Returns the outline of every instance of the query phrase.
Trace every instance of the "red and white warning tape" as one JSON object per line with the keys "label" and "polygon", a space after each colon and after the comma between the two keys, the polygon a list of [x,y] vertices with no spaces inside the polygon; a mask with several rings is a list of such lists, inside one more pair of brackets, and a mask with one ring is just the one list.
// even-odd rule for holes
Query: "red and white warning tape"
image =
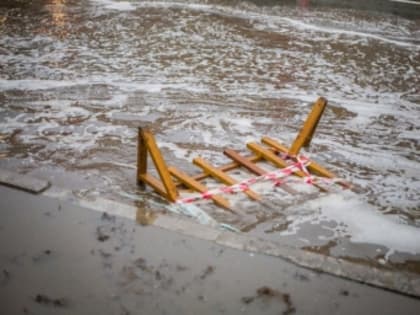
{"label": "red and white warning tape", "polygon": [[199,200],[203,200],[210,199],[214,196],[220,194],[226,193],[231,194],[238,192],[245,191],[249,189],[251,185],[255,184],[255,183],[269,180],[274,181],[276,186],[280,186],[282,182],[278,179],[287,177],[291,175],[297,171],[301,171],[306,175],[303,179],[306,183],[310,184],[314,184],[314,178],[308,171],[306,167],[310,164],[310,160],[308,158],[301,156],[296,156],[297,162],[294,163],[282,169],[280,169],[264,174],[260,176],[244,180],[238,183],[231,186],[225,186],[207,191],[196,195],[180,199],[175,202],[181,204],[185,204],[194,202]]}

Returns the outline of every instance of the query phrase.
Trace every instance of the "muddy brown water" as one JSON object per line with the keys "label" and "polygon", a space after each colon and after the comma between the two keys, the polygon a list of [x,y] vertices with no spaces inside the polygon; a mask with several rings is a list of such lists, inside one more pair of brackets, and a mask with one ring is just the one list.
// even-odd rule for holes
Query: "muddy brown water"
{"label": "muddy brown water", "polygon": [[[320,94],[329,100],[329,106],[320,124],[308,154],[357,186],[360,199],[403,224],[420,227],[419,107],[420,101],[420,33],[419,6],[413,5],[409,12],[385,6],[381,11],[371,7],[326,5],[326,1],[249,2],[241,1],[55,1],[3,1],[0,7],[0,167],[50,180],[56,185],[72,191],[79,198],[104,197],[134,204],[146,209],[165,208],[165,201],[149,192],[140,192],[135,183],[136,127],[149,126],[154,132],[167,160],[190,173],[199,172],[189,161],[198,154],[218,165],[227,161],[221,152],[227,147],[244,150],[244,144],[266,134],[291,144],[312,103]],[[288,196],[279,191],[271,191],[264,205],[241,201],[236,205],[243,213],[238,219],[207,205],[206,209],[215,218],[264,237],[279,239],[279,232],[287,230],[301,210],[300,205],[318,196],[317,192],[304,190],[298,197]],[[319,230],[311,223],[306,223],[304,245],[297,237],[283,241],[341,256],[368,257],[376,262],[385,257],[380,246],[354,247],[345,232],[341,237],[340,245],[330,251],[329,229],[340,225],[329,222]],[[417,261],[416,253],[409,253],[407,259]],[[393,263],[402,262],[405,253]]]}

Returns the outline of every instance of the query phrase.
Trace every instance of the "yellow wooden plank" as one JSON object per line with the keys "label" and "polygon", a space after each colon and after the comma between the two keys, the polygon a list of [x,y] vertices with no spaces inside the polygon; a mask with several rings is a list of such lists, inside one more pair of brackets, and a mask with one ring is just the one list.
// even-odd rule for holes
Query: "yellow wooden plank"
{"label": "yellow wooden plank", "polygon": [[320,119],[322,115],[327,104],[327,100],[321,96],[316,102],[313,107],[311,112],[305,122],[302,128],[299,132],[289,151],[290,155],[297,155],[299,152],[302,146],[308,146],[311,140]]}
{"label": "yellow wooden plank", "polygon": [[[337,178],[337,176],[314,161],[310,159],[310,163],[307,167],[308,169],[316,175],[323,176],[329,178]],[[288,153],[288,148],[281,144],[277,141],[268,137],[262,137],[262,142],[272,147],[276,150],[280,151],[284,153]],[[336,183],[338,184],[345,188],[352,188],[352,184],[346,181],[342,180],[341,180]]]}
{"label": "yellow wooden plank", "polygon": [[141,129],[140,127],[140,132],[142,137],[149,152],[162,181],[167,193],[167,198],[171,201],[175,202],[178,196],[177,189],[173,181],[167,168],[166,164],[156,143],[154,137],[152,133],[146,129]]}
{"label": "yellow wooden plank", "polygon": [[289,149],[285,146],[283,145],[279,142],[271,138],[264,136],[263,138],[262,136],[261,142],[268,145],[272,147],[278,151],[288,154],[289,153]]}
{"label": "yellow wooden plank", "polygon": [[141,175],[143,175],[147,173],[147,148],[143,137],[142,136],[141,128],[139,128],[138,131],[138,135],[137,156],[137,183],[142,189],[146,189],[144,183],[141,179]]}
{"label": "yellow wooden plank", "polygon": [[[258,155],[262,156],[265,159],[272,163],[276,166],[282,168],[288,167],[288,163],[276,155],[271,151],[254,142],[250,142],[252,143],[247,143],[247,147],[252,151]],[[301,177],[305,176],[302,171],[301,173],[297,172],[296,174]]]}
{"label": "yellow wooden plank", "polygon": [[[242,156],[237,152],[234,150],[230,149],[226,149],[223,153],[246,168],[251,172],[260,176],[265,174],[268,172],[252,162],[248,159]],[[289,193],[294,195],[298,193],[297,191],[288,185],[284,183],[280,186],[280,188]]]}
{"label": "yellow wooden plank", "polygon": [[227,156],[247,169],[251,172],[257,175],[262,175],[266,173],[267,173],[267,171],[261,168],[244,157],[242,156],[236,151],[232,149],[225,149],[223,153]]}
{"label": "yellow wooden plank", "polygon": [[[202,193],[208,191],[208,189],[206,186],[195,180],[187,174],[186,174],[180,170],[179,170],[174,167],[169,167],[168,169],[171,174],[186,186],[197,191]],[[235,212],[230,208],[229,201],[224,198],[220,196],[212,196],[211,200],[212,199],[214,203],[231,212]]]}
{"label": "yellow wooden plank", "polygon": [[[226,172],[237,168],[241,166],[242,165],[236,162],[232,162],[223,165],[219,167],[217,167],[217,169],[223,172]],[[204,173],[198,174],[192,177],[196,180],[199,181],[204,179],[210,176],[210,174],[205,172]],[[256,162],[262,159],[260,156],[257,156],[254,155],[250,156],[246,156],[245,158],[251,162]]]}
{"label": "yellow wooden plank", "polygon": [[[196,165],[200,167],[205,171],[215,178],[228,185],[233,185],[237,183],[237,181],[222,171],[213,166],[205,160],[202,158],[195,158],[193,161]],[[245,191],[244,191],[250,198],[256,200],[260,200],[260,196],[256,193],[249,189]]]}
{"label": "yellow wooden plank", "polygon": [[[286,161],[285,161],[268,149],[265,148],[254,142],[246,144],[248,145],[246,146],[255,153],[260,155],[270,162],[277,166],[277,167],[284,168],[289,166]],[[300,177],[305,177],[307,176],[304,172],[300,171],[295,171],[294,174]],[[317,184],[312,184],[318,188],[323,191],[327,191],[327,189]]]}
{"label": "yellow wooden plank", "polygon": [[[314,172],[316,176],[317,175],[323,176],[329,178],[334,178],[337,176],[317,163],[310,159],[310,163],[307,168],[312,172]],[[265,144],[270,146],[284,153],[288,153],[288,149],[277,141],[268,137],[263,137],[261,141]]]}

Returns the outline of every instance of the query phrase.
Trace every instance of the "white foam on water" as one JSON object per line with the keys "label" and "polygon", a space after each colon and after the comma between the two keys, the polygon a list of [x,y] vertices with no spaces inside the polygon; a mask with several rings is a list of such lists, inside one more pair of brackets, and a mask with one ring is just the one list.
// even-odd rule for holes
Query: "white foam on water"
{"label": "white foam on water", "polygon": [[310,30],[320,32],[325,32],[333,34],[341,34],[355,37],[359,37],[373,39],[387,43],[392,44],[403,47],[408,47],[413,48],[420,49],[420,45],[418,44],[390,39],[383,36],[378,35],[364,32],[339,29],[334,28],[324,27],[312,24],[289,18],[283,17],[281,19],[301,30]]}
{"label": "white foam on water", "polygon": [[292,216],[293,222],[286,231],[279,233],[282,235],[292,235],[298,233],[301,225],[305,223],[322,224],[333,221],[338,225],[334,228],[327,227],[335,234],[329,239],[335,239],[338,237],[348,237],[354,243],[364,243],[377,245],[387,247],[388,251],[385,257],[386,259],[396,252],[401,252],[415,255],[420,253],[420,229],[403,223],[396,216],[384,215],[365,202],[361,201],[360,197],[350,193],[343,193],[337,194],[333,194],[314,200],[307,202],[300,207],[303,211],[310,211],[310,214],[304,214]]}
{"label": "white foam on water", "polygon": [[[354,96],[348,97],[337,97],[337,90],[321,94],[325,97],[332,103],[349,111],[357,114],[347,122],[354,127],[358,125],[365,125],[370,123],[372,119],[377,118],[378,114],[385,115],[389,115],[403,118],[414,123],[420,119],[420,114],[416,113],[417,104],[402,99],[400,93],[389,93],[385,92],[369,91],[369,88],[365,88],[362,96],[355,98]],[[287,98],[297,100],[304,102],[312,102],[319,97],[318,93],[314,91],[302,89],[295,87],[289,88],[282,88],[272,92],[270,96],[277,98]],[[373,97],[369,97],[369,92],[372,96]],[[351,86],[351,84],[346,85]]]}
{"label": "white foam on water", "polygon": [[110,10],[127,11],[131,11],[136,9],[132,2],[124,1],[120,1],[102,0],[90,0],[96,3],[104,5],[105,7],[106,8]]}
{"label": "white foam on water", "polygon": [[415,5],[420,5],[420,3],[418,1],[408,0],[388,0],[388,1],[400,3],[403,3]]}
{"label": "white foam on water", "polygon": [[23,79],[21,80],[0,80],[0,91],[13,90],[43,90],[47,89],[65,87],[74,86],[82,84],[86,84],[89,82],[86,80],[82,80],[78,82],[71,81],[51,80],[27,79]]}
{"label": "white foam on water", "polygon": [[[293,27],[299,30],[305,30],[357,37],[372,39],[399,46],[413,48],[420,50],[420,44],[413,43],[391,39],[381,35],[364,32],[333,28],[326,27],[313,24],[292,18],[275,15],[271,15],[266,12],[260,13],[249,9],[231,7],[213,4],[208,4],[188,3],[172,1],[143,1],[137,4],[138,7],[146,8],[150,7],[175,8],[179,8],[192,10],[209,12],[224,15],[234,16],[248,20],[267,21],[272,24],[284,22]],[[102,4],[109,8],[122,6],[119,1],[103,0],[90,0]],[[256,6],[248,6],[251,8],[256,10]]]}

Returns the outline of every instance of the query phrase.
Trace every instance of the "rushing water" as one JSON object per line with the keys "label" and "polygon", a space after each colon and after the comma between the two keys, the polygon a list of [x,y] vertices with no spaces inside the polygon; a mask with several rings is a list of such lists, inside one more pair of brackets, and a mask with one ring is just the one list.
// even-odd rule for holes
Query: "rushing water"
{"label": "rushing water", "polygon": [[[308,154],[357,186],[359,191],[358,198],[411,229],[420,226],[420,108],[420,13],[406,17],[378,11],[311,6],[309,1],[264,2],[226,1],[79,1],[51,0],[47,1],[5,1],[0,7],[0,166],[51,180],[54,184],[73,190],[76,195],[85,197],[101,195],[122,200],[128,196],[140,196],[143,201],[164,204],[149,193],[138,192],[135,181],[137,125],[148,126],[153,130],[166,157],[173,164],[192,173],[191,158],[200,155],[218,165],[227,161],[221,152],[226,146],[244,150],[246,141],[255,141],[265,134],[290,144],[317,97],[323,96],[330,100]],[[326,203],[338,208],[349,208],[345,197],[333,197]],[[300,210],[289,198],[286,204],[294,219]],[[419,5],[413,5],[412,13],[420,9]],[[264,233],[275,231],[265,227]],[[360,203],[354,205],[360,213]],[[304,204],[315,209],[318,205]]]}

